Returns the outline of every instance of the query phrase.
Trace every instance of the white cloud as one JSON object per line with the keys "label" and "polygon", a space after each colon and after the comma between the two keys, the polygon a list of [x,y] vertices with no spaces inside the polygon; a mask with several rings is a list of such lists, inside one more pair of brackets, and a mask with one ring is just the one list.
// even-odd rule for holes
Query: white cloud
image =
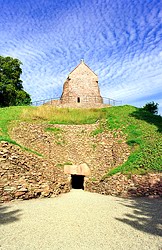
{"label": "white cloud", "polygon": [[162,50],[161,31],[160,26],[162,23],[160,6],[159,1],[154,0],[147,3],[145,1],[137,2],[133,0],[99,1],[95,0],[85,1],[75,1],[69,0],[68,2],[60,1],[29,0],[20,4],[15,1],[9,0],[1,4],[0,29],[0,55],[8,55],[19,58],[23,63],[23,73],[22,78],[24,83],[24,87],[31,95],[34,100],[52,97],[52,95],[61,95],[62,87],[64,81],[70,71],[79,63],[81,58],[84,58],[86,63],[98,74],[102,95],[116,99],[122,99],[124,103],[136,103],[137,98],[143,98],[145,101],[146,96],[154,95],[156,97],[161,90],[162,82]]}

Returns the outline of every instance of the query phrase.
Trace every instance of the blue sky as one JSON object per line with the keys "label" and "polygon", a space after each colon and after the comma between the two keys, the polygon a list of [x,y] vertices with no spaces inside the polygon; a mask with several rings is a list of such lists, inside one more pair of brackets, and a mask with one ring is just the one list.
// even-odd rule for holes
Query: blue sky
{"label": "blue sky", "polygon": [[136,106],[141,107],[147,102],[154,101],[159,103],[160,112],[162,115],[162,0],[33,0],[0,0],[0,55],[9,56],[20,59],[23,64],[22,68],[23,72],[22,77],[24,89],[31,95],[33,101],[61,95],[63,84],[68,74],[75,67],[79,64],[82,58],[99,77],[99,83],[102,96],[112,98],[118,100],[122,100],[124,104],[130,104]]}

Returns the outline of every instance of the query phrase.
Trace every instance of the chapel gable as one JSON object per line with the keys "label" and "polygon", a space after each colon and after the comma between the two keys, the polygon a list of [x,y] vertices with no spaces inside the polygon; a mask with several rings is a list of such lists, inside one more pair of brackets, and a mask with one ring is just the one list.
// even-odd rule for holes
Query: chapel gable
{"label": "chapel gable", "polygon": [[83,60],[81,60],[80,64],[72,71],[69,74],[64,84],[63,88],[63,92],[61,98],[61,103],[63,104],[67,104],[67,103],[71,104],[75,104],[81,106],[92,106],[92,107],[103,103],[103,100],[100,94],[100,92],[98,84],[98,76],[85,64]]}

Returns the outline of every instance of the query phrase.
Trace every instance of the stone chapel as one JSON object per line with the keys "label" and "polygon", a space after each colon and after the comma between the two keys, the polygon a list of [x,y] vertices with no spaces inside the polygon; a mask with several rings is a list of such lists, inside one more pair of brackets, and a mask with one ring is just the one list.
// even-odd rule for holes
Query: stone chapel
{"label": "stone chapel", "polygon": [[60,103],[63,105],[70,106],[79,107],[79,106],[83,107],[85,106],[92,107],[99,106],[103,104],[103,100],[100,94],[100,92],[98,84],[98,76],[87,66],[83,60],[81,60],[80,64],[69,74],[63,86],[63,91],[60,99]]}

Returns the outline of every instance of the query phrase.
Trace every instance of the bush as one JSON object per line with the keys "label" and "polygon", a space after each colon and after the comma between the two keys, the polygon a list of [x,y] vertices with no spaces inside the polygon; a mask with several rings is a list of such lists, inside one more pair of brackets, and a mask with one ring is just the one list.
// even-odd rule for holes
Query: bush
{"label": "bush", "polygon": [[158,103],[150,102],[148,103],[143,106],[143,110],[147,111],[153,114],[158,114],[158,106],[159,104]]}

